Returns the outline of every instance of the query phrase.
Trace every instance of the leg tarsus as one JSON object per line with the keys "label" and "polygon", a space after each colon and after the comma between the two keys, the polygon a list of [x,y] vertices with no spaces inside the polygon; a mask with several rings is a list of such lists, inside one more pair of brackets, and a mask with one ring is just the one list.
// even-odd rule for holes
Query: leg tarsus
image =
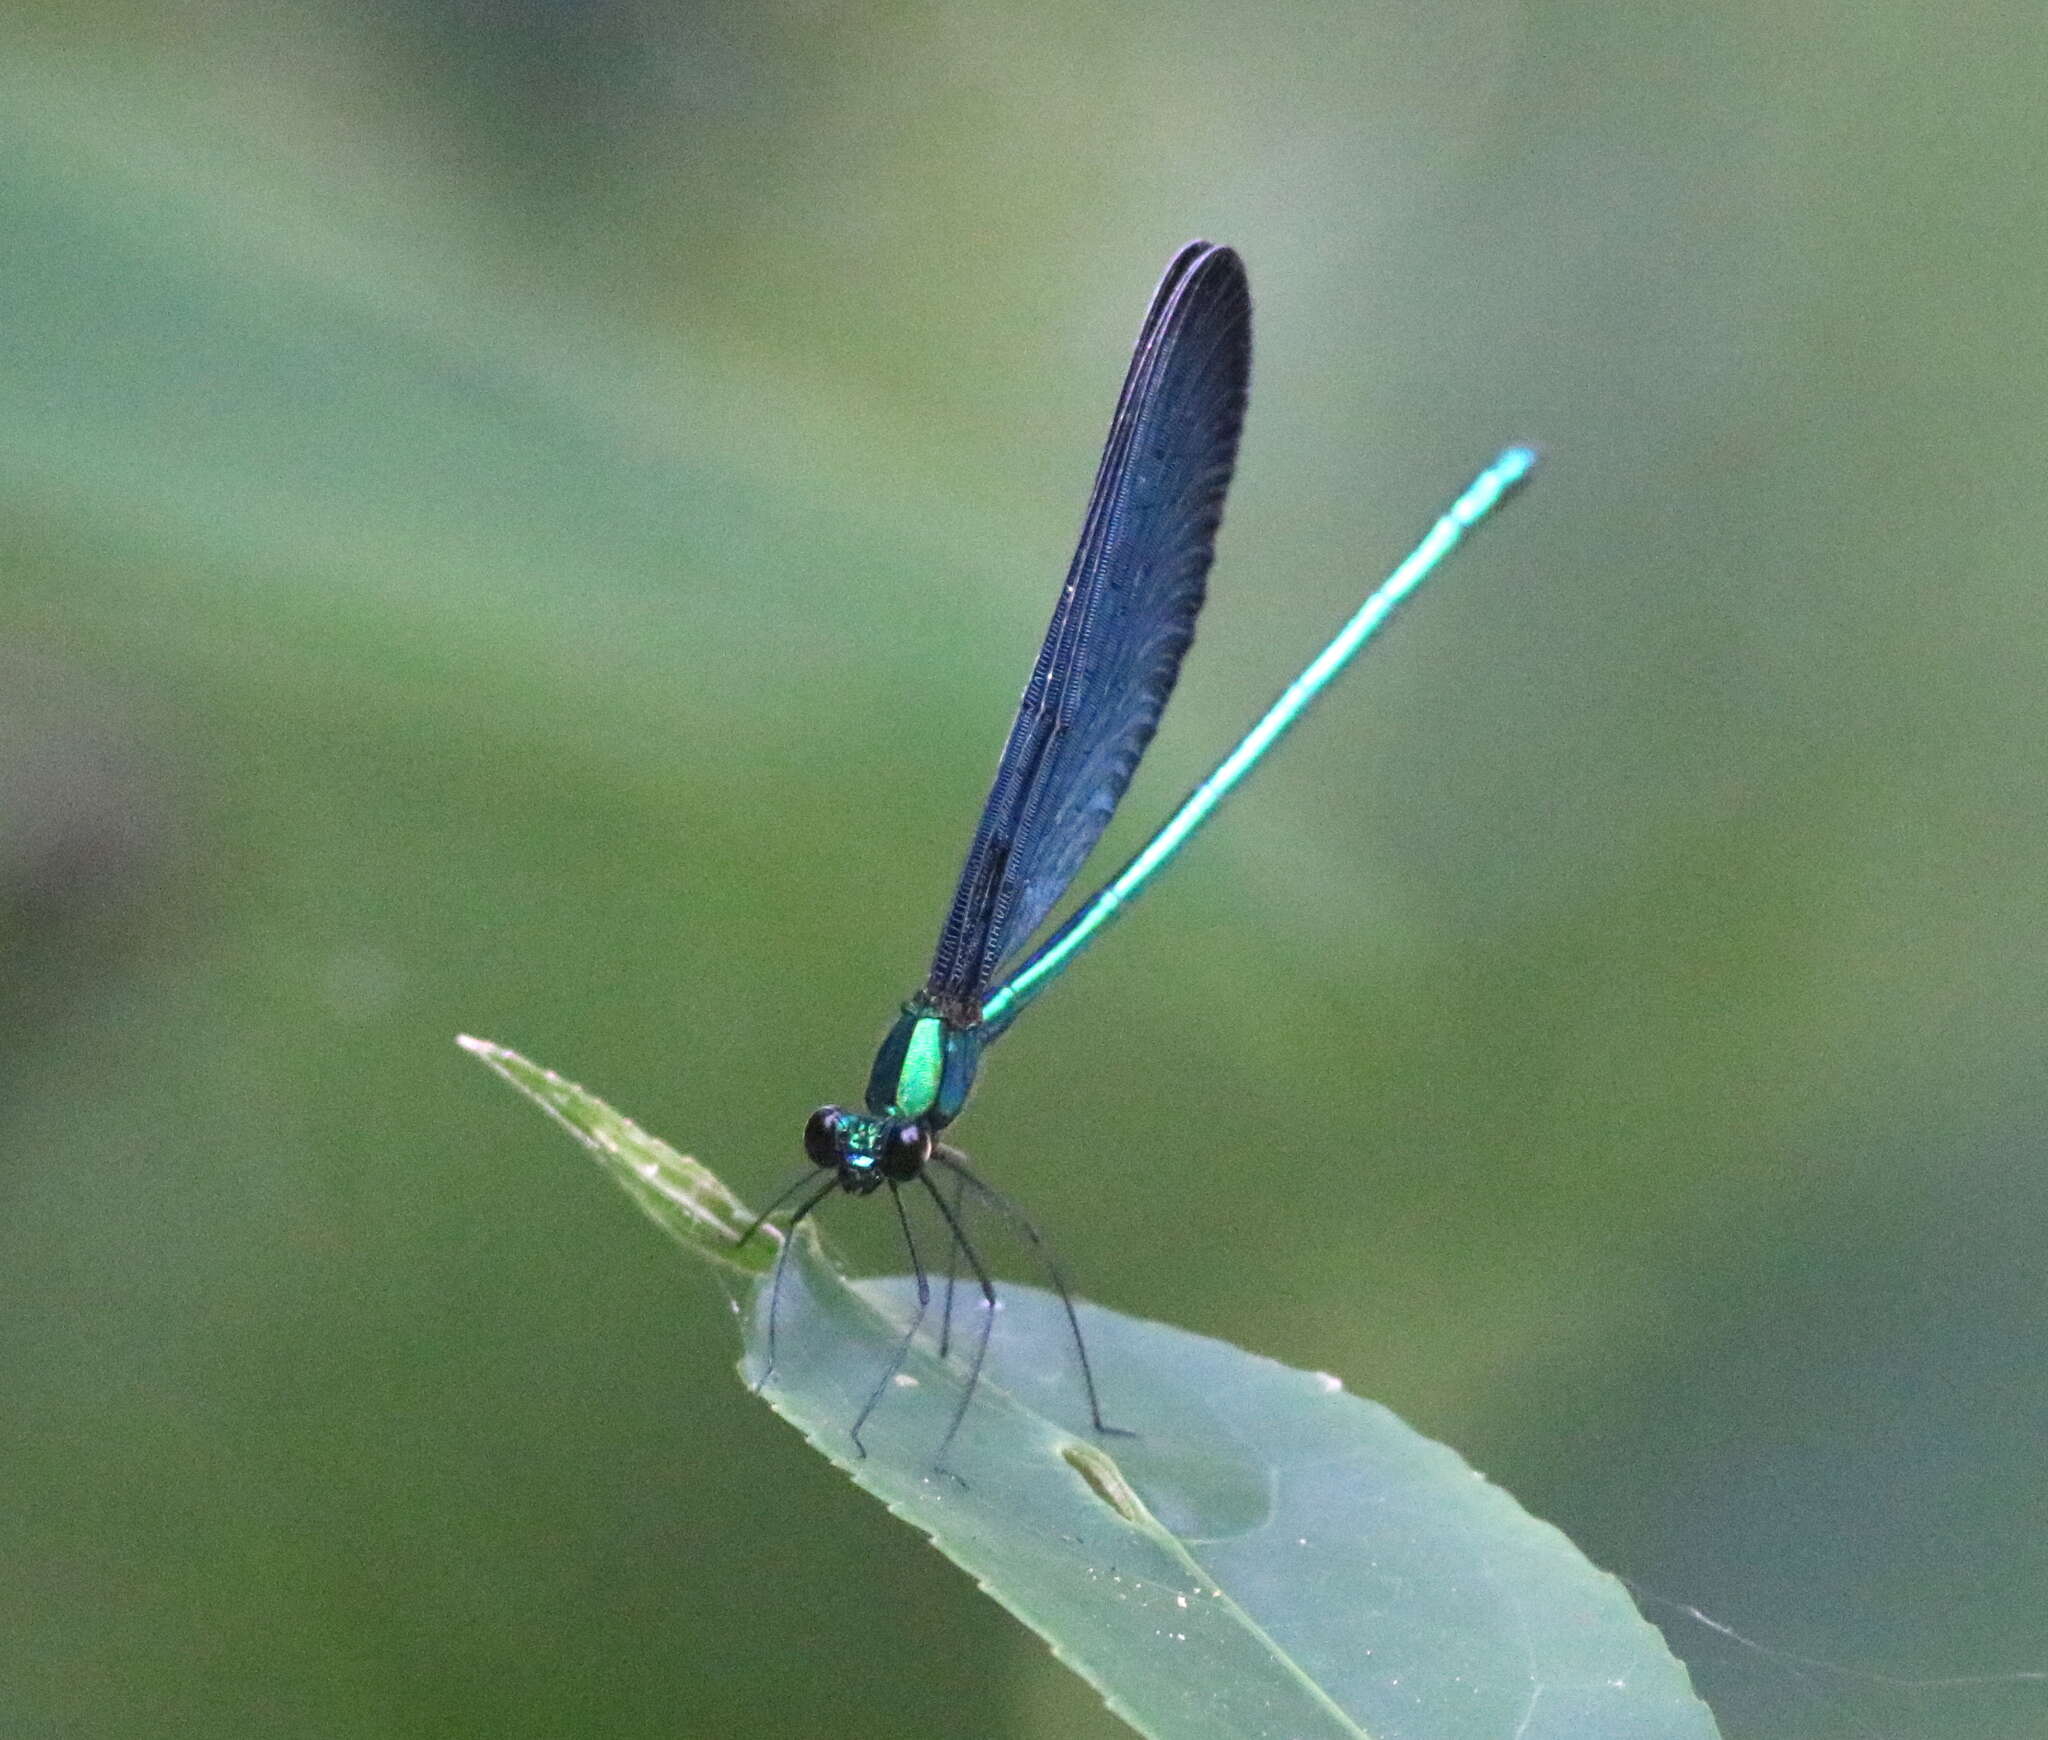
{"label": "leg tarsus", "polygon": [[1020,1209],[982,1180],[968,1167],[959,1151],[940,1143],[933,1148],[932,1159],[1001,1213],[1034,1248],[1053,1283],[1069,1325],[1088,1400],[1093,1429],[1102,1436],[1137,1436],[1135,1432],[1109,1425],[1103,1418],[1093,1371],[1070,1292],[1050,1245]]}
{"label": "leg tarsus", "polygon": [[925,1170],[918,1174],[946,1222],[959,1249],[973,1271],[984,1300],[983,1325],[961,1397],[934,1459],[934,1465],[944,1471],[943,1458],[960,1429],[980,1379],[992,1334],[997,1300],[993,1280],[970,1241],[966,1238],[963,1226]]}
{"label": "leg tarsus", "polygon": [[[794,1245],[794,1234],[804,1219],[817,1207],[836,1185],[836,1179],[828,1176],[820,1187],[797,1208],[784,1228],[782,1247],[778,1254],[772,1276],[767,1329],[767,1358],[762,1372],[753,1387],[755,1395],[762,1392],[777,1363],[777,1329],[780,1298],[787,1264]],[[787,1190],[777,1200],[777,1206],[794,1192]]]}
{"label": "leg tarsus", "polygon": [[[949,1232],[944,1297],[938,1346],[939,1357],[943,1360],[949,1353],[958,1260],[961,1240],[958,1234]],[[952,1205],[955,1223],[964,1226],[963,1206],[966,1186],[964,1180],[955,1177]]]}
{"label": "leg tarsus", "polygon": [[816,1176],[816,1168],[807,1167],[804,1171],[798,1173],[784,1189],[779,1192],[766,1209],[756,1216],[734,1242],[734,1248],[744,1247],[781,1207],[809,1181]]}
{"label": "leg tarsus", "polygon": [[897,1183],[890,1179],[888,1188],[898,1216],[915,1277],[918,1301],[916,1313],[898,1343],[888,1366],[863,1405],[849,1432],[857,1453],[864,1459],[868,1453],[860,1435],[862,1429],[900,1370],[917,1331],[926,1315],[930,1298],[929,1284],[919,1257]]}

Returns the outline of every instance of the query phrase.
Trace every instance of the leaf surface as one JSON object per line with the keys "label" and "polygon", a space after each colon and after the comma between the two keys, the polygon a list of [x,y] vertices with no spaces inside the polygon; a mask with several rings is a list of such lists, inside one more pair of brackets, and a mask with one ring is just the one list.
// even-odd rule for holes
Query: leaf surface
{"label": "leaf surface", "polygon": [[[1001,1286],[985,1366],[960,1430],[937,1463],[985,1317],[978,1293],[963,1285],[953,1303],[950,1358],[938,1356],[944,1282],[935,1279],[920,1333],[893,1379],[889,1368],[919,1306],[910,1278],[848,1281],[810,1235],[792,1241],[778,1298],[752,1243],[743,1251],[757,1277],[741,1371],[816,1447],[961,1565],[1143,1733],[1164,1740],[1712,1740],[1718,1731],[1678,1663],[1617,1582],[1456,1455],[1326,1375],[1302,1372],[1213,1339],[1076,1302],[1116,1437],[1092,1432],[1070,1331],[1055,1296],[1016,1284]],[[643,1207],[690,1248],[728,1264],[746,1210],[706,1169],[661,1145],[582,1090],[500,1048],[463,1042],[572,1129]],[[848,1429],[885,1380],[858,1454]],[[767,1361],[772,1299],[775,1358]]]}

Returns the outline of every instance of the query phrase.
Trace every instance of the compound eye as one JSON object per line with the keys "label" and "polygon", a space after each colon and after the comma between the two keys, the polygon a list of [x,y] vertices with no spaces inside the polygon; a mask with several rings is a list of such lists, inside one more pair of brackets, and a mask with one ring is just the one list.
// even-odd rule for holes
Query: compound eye
{"label": "compound eye", "polygon": [[919,1174],[930,1157],[932,1138],[923,1125],[913,1121],[889,1123],[883,1136],[878,1161],[884,1176],[896,1182],[910,1181]]}
{"label": "compound eye", "polygon": [[802,1140],[805,1153],[814,1164],[827,1168],[836,1167],[840,1162],[839,1140],[840,1113],[834,1107],[820,1108],[810,1115],[805,1126]]}

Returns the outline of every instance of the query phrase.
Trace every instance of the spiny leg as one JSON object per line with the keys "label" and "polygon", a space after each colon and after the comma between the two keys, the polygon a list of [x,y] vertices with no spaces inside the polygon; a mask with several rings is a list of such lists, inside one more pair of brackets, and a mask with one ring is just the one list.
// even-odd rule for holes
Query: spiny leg
{"label": "spiny leg", "polygon": [[1102,1416],[1096,1383],[1071,1294],[1049,1244],[1020,1209],[973,1173],[960,1152],[942,1144],[934,1146],[931,1160],[944,1167],[999,1211],[1034,1248],[1052,1281],[1069,1324],[1089,1404],[1094,1429],[1100,1434],[1111,1436],[1134,1436],[1134,1432],[1109,1425]]}
{"label": "spiny leg", "polygon": [[[939,1357],[943,1360],[948,1355],[957,1275],[957,1267],[961,1241],[958,1234],[949,1234],[942,1316],[938,1346]],[[962,1179],[955,1177],[952,1204],[955,1220],[964,1225],[963,1206],[966,1186]]]}
{"label": "spiny leg", "polygon": [[980,1378],[992,1335],[997,1299],[992,1277],[964,1232],[962,1224],[931,1179],[927,1168],[918,1173],[948,1226],[954,1241],[976,1278],[984,1301],[983,1325],[962,1394],[935,1457],[935,1463],[942,1463],[947,1450],[960,1429]]}
{"label": "spiny leg", "polygon": [[887,1181],[891,1199],[897,1214],[913,1269],[918,1299],[917,1309],[909,1326],[900,1338],[887,1368],[860,1410],[850,1429],[850,1436],[858,1453],[864,1458],[867,1453],[861,1438],[861,1430],[900,1370],[928,1308],[930,1293],[927,1277],[920,1260],[897,1182],[892,1179]]}
{"label": "spiny leg", "polygon": [[[776,1366],[777,1325],[780,1295],[797,1228],[837,1185],[836,1177],[828,1175],[818,1189],[797,1208],[783,1229],[783,1243],[773,1270],[768,1318],[767,1357],[762,1373],[753,1387],[757,1395],[764,1389]],[[794,1191],[785,1191],[778,1202],[785,1200]]]}

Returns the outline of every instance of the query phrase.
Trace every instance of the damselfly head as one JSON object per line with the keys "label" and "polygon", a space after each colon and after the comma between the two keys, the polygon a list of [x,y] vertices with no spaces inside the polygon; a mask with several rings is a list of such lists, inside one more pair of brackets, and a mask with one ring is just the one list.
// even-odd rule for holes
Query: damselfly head
{"label": "damselfly head", "polygon": [[838,1107],[824,1107],[810,1115],[802,1135],[805,1153],[816,1166],[833,1171],[841,1188],[854,1195],[866,1195],[885,1183],[906,1183],[917,1177],[931,1156],[932,1132],[920,1120],[850,1111]]}

